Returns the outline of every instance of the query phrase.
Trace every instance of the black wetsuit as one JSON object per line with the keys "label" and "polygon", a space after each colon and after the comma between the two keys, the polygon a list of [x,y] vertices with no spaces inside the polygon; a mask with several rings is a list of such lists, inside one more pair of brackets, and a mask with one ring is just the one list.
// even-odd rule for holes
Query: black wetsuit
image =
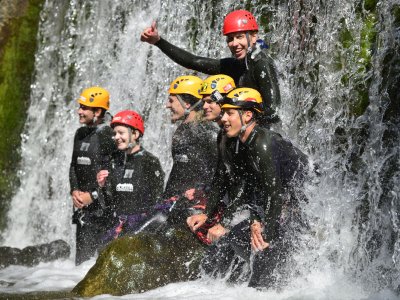
{"label": "black wetsuit", "polygon": [[[142,222],[146,220],[153,209],[154,205],[160,201],[160,197],[163,191],[164,183],[164,172],[157,157],[142,148],[138,152],[126,155],[124,152],[117,151],[113,157],[109,175],[106,181],[106,187],[102,189],[107,207],[110,211],[109,215],[110,219],[108,235],[116,228],[119,222],[124,222],[122,231],[120,235],[134,232]],[[110,240],[116,236],[113,233],[111,237],[104,236],[104,243]]]}
{"label": "black wetsuit", "polygon": [[[285,234],[289,227],[301,225],[298,202],[305,199],[302,188],[307,170],[308,161],[306,156],[289,142],[276,133],[267,129],[256,126],[251,133],[245,143],[239,143],[239,149],[235,159],[230,162],[234,164],[239,163],[237,176],[245,180],[244,190],[246,194],[246,203],[250,211],[249,218],[234,226],[227,235],[222,238],[217,244],[210,248],[210,253],[203,263],[203,267],[210,272],[218,271],[224,273],[232,260],[235,254],[249,262],[250,252],[250,225],[253,220],[259,220],[265,224],[264,239],[270,243],[270,247],[263,251],[257,253],[254,260],[249,286],[270,286],[274,284],[273,272],[279,262],[283,260],[294,244],[290,237],[286,238]],[[211,198],[208,207],[208,214],[212,219],[218,213],[225,217],[224,210],[227,206],[225,201],[216,201]],[[232,142],[228,142],[223,156],[228,157],[233,155]],[[240,202],[243,208],[243,201]]]}
{"label": "black wetsuit", "polygon": [[164,198],[182,195],[186,191],[199,185],[210,185],[215,171],[217,156],[216,140],[217,136],[218,128],[209,122],[191,122],[187,123],[182,123],[173,134],[171,151],[172,151],[173,164],[166,186],[164,194]]}
{"label": "black wetsuit", "polygon": [[126,156],[126,162],[121,152],[113,157],[111,168],[108,180],[110,180],[112,197],[106,203],[117,216],[148,212],[160,199],[164,184],[164,173],[157,157],[142,148],[140,151]]}
{"label": "black wetsuit", "polygon": [[173,45],[162,38],[161,38],[155,45],[171,59],[180,65],[209,75],[224,74],[233,78],[238,87],[246,87],[253,88],[259,91],[263,99],[264,108],[269,121],[275,122],[278,118],[275,115],[275,110],[280,104],[280,94],[277,73],[272,59],[267,53],[266,49],[260,49],[256,48],[252,53],[248,53],[245,59],[241,60],[232,57],[220,59],[215,59],[197,56],[190,53]]}
{"label": "black wetsuit", "polygon": [[[96,127],[92,126],[82,126],[75,132],[73,151],[69,175],[71,193],[76,190],[87,192],[93,192],[97,187],[96,175],[99,170],[108,168],[112,152],[114,152],[116,148],[114,140],[112,139],[113,131],[108,125],[102,124]],[[73,217],[73,223],[77,224],[76,239],[76,263],[77,265],[92,257],[100,244],[100,238],[105,230],[105,221],[103,215],[104,209],[99,201],[94,200],[93,203],[81,209],[76,210]]]}
{"label": "black wetsuit", "polygon": [[[206,188],[210,186],[216,166],[217,160],[217,152],[216,141],[218,129],[212,122],[190,122],[180,124],[173,136],[171,149],[172,151],[173,164],[166,186],[164,193],[164,199],[177,196],[182,197],[185,192],[190,189]],[[182,214],[178,214],[179,209],[175,209],[176,215],[171,211],[169,220],[173,222],[182,221],[186,217]],[[177,204],[183,205],[185,201],[177,201]]]}

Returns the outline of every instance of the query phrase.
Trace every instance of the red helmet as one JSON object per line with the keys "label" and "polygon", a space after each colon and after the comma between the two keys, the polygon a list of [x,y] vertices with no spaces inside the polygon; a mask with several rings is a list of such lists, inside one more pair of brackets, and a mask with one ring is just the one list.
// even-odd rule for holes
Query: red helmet
{"label": "red helmet", "polygon": [[249,31],[258,31],[258,26],[255,18],[252,13],[246,10],[237,10],[230,13],[225,17],[223,27],[223,34],[226,35],[230,33],[236,32]]}
{"label": "red helmet", "polygon": [[129,126],[133,128],[138,130],[143,136],[144,132],[144,122],[142,118],[137,112],[130,110],[123,110],[125,111],[118,112],[113,118],[111,122],[111,126],[113,127],[119,125]]}

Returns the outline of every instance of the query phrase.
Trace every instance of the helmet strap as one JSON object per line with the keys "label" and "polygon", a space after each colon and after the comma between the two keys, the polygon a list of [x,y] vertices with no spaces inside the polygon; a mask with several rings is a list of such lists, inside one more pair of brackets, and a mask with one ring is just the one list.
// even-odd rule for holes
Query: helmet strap
{"label": "helmet strap", "polygon": [[192,111],[198,106],[202,103],[202,101],[201,99],[199,100],[193,105],[189,108],[186,107],[186,103],[185,102],[179,94],[176,95],[176,96],[181,105],[184,109],[184,118],[182,119],[186,119],[190,113]]}
{"label": "helmet strap", "polygon": [[126,150],[126,152],[127,152],[132,149],[137,145],[138,145],[137,141],[136,140],[132,140],[132,137],[133,131],[131,127],[128,127],[128,136],[129,134],[128,142],[128,146]]}
{"label": "helmet strap", "polygon": [[238,110],[239,115],[241,124],[242,125],[240,131],[240,132],[237,138],[236,148],[235,150],[235,154],[237,154],[239,149],[239,142],[240,138],[245,132],[247,128],[255,122],[256,121],[252,118],[249,123],[245,124],[244,124],[242,116],[242,111],[240,110]]}
{"label": "helmet strap", "polygon": [[252,51],[252,46],[250,40],[250,36],[249,31],[246,31],[245,36],[246,34],[247,45],[248,43],[247,53],[253,52]]}
{"label": "helmet strap", "polygon": [[176,96],[177,98],[184,110],[184,115],[183,119],[186,119],[189,114],[190,114],[191,110],[186,107],[186,103],[185,102],[179,94],[176,94]]}

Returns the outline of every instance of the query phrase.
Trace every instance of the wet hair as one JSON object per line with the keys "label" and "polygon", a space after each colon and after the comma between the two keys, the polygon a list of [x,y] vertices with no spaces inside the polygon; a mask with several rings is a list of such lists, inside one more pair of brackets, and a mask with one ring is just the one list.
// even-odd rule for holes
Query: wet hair
{"label": "wet hair", "polygon": [[101,113],[99,117],[102,118],[104,118],[107,111],[108,110],[103,109],[105,108],[99,108],[101,109]]}
{"label": "wet hair", "polygon": [[[191,105],[191,106],[195,105],[198,101],[201,101],[201,99],[199,99],[192,95],[188,94],[180,94],[180,96],[184,102],[185,102]],[[193,110],[193,111],[197,111],[202,110],[202,104],[197,105]]]}

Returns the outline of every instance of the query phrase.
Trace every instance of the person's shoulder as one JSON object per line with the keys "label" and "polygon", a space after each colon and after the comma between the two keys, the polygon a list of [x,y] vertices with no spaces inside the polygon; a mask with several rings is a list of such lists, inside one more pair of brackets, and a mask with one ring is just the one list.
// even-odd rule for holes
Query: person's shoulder
{"label": "person's shoulder", "polygon": [[215,122],[207,121],[202,121],[204,122],[199,122],[198,128],[199,132],[203,137],[213,140],[217,140],[218,133],[220,132],[220,128],[218,126]]}
{"label": "person's shoulder", "polygon": [[260,49],[254,53],[251,54],[251,60],[257,65],[273,65],[274,61],[269,52],[268,49]]}
{"label": "person's shoulder", "polygon": [[253,131],[249,137],[249,143],[248,143],[252,148],[257,149],[262,149],[266,150],[271,144],[274,144],[281,141],[282,140],[282,136],[280,134],[269,129],[258,126],[256,126]]}
{"label": "person's shoulder", "polygon": [[82,139],[84,138],[93,132],[91,128],[87,126],[80,126],[75,132],[75,138],[78,139]]}
{"label": "person's shoulder", "polygon": [[159,164],[160,162],[158,157],[152,153],[147,150],[143,148],[142,148],[141,152],[140,152],[143,158],[144,159],[149,162],[151,163],[155,163]]}
{"label": "person's shoulder", "polygon": [[110,125],[106,123],[101,123],[103,124],[98,125],[96,129],[96,132],[101,134],[105,134],[110,135],[108,134],[113,134],[113,130],[110,126]]}

